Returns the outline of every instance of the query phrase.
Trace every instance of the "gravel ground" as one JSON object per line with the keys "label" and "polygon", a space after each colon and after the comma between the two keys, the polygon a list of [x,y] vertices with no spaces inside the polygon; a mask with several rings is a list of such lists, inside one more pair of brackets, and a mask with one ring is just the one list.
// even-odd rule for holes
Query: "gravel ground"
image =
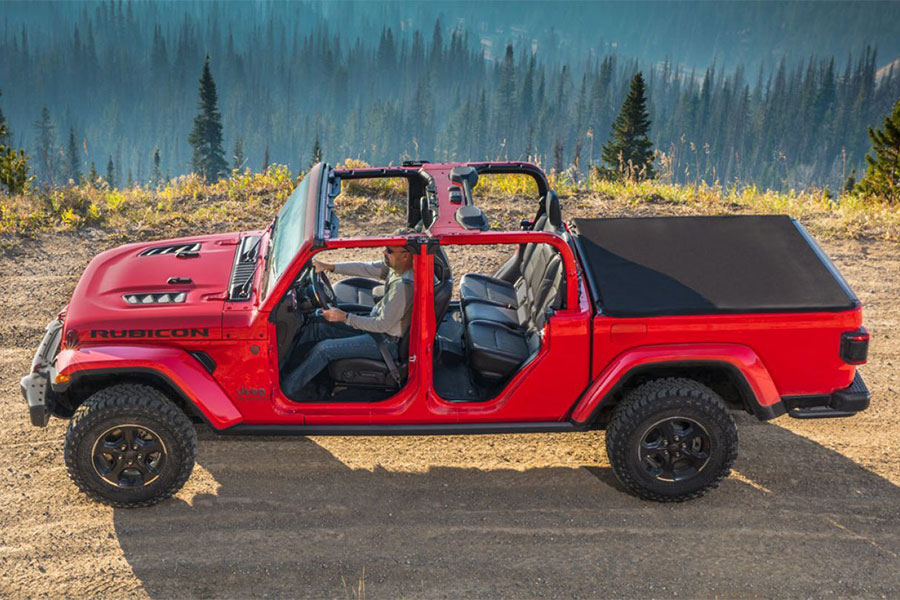
{"label": "gravel ground", "polygon": [[[822,244],[863,300],[872,340],[869,363],[862,371],[874,397],[869,411],[844,420],[798,421],[785,417],[766,423],[736,414],[741,446],[735,472],[720,488],[701,500],[673,506],[638,501],[618,488],[605,457],[603,433],[485,436],[374,438],[221,438],[202,430],[196,471],[176,498],[149,509],[119,510],[92,503],[78,492],[65,473],[61,449],[66,423],[55,418],[45,429],[31,428],[18,386],[47,323],[66,302],[82,270],[95,253],[123,242],[122,235],[89,230],[22,240],[0,257],[0,280],[4,294],[0,324],[0,597],[48,596],[147,597],[340,597],[751,597],[897,597],[900,593],[900,414],[900,250],[888,243],[845,240]],[[475,269],[497,259],[483,254],[460,259]]]}

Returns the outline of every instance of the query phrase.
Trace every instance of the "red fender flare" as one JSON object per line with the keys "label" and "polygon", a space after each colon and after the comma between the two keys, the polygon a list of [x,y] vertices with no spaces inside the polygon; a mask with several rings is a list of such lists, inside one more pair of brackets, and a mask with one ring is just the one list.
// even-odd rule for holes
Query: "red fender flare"
{"label": "red fender flare", "polygon": [[636,370],[642,370],[656,366],[723,366],[737,371],[744,379],[756,405],[751,407],[760,418],[769,419],[784,413],[781,398],[771,377],[761,359],[750,347],[742,345],[710,343],[706,344],[677,344],[637,347],[624,352],[616,357],[591,384],[572,409],[571,420],[579,424],[591,423],[594,413],[612,393],[622,383]]}
{"label": "red fender flare", "polygon": [[59,352],[56,359],[57,377],[67,376],[73,380],[93,374],[128,373],[148,373],[163,378],[186,400],[194,405],[213,428],[222,429],[235,425],[243,420],[243,416],[218,383],[195,358],[182,349],[169,346],[112,344],[75,349],[65,349]]}

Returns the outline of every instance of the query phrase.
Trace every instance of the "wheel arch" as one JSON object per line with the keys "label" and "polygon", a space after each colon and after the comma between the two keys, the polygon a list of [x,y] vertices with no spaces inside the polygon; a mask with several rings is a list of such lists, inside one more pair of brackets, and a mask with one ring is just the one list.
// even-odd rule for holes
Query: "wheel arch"
{"label": "wheel arch", "polygon": [[194,420],[199,420],[211,425],[209,420],[191,398],[163,373],[155,369],[145,367],[141,368],[115,368],[84,370],[73,376],[66,391],[67,405],[66,412],[54,410],[54,415],[60,417],[70,417],[85,400],[99,390],[117,385],[130,384],[139,384],[154,388],[175,404],[189,417]]}
{"label": "wheel arch", "polygon": [[[582,426],[592,428],[605,428],[613,409],[629,391],[648,381],[669,377],[677,377],[695,380],[706,385],[722,397],[729,407],[742,409],[762,420],[768,420],[784,414],[785,410],[771,377],[755,353],[748,346],[724,345],[717,348],[668,347],[663,346],[639,348],[621,355],[601,374],[582,396],[572,409],[572,420]],[[711,349],[721,354],[712,356]]]}
{"label": "wheel arch", "polygon": [[718,394],[730,409],[741,409],[762,419],[773,418],[768,416],[765,407],[760,406],[752,389],[743,373],[739,369],[728,363],[718,362],[698,362],[680,362],[662,363],[637,367],[626,373],[598,404],[589,421],[592,427],[605,427],[614,409],[630,391],[649,381],[667,378],[685,378],[704,384]]}
{"label": "wheel arch", "polygon": [[[190,418],[198,418],[217,431],[238,424],[243,420],[242,414],[199,360],[180,348],[143,348],[132,346],[91,348],[89,353],[83,350],[63,350],[57,357],[58,374],[63,375],[63,383],[54,383],[53,390],[58,397],[56,415],[67,418],[93,393],[108,386],[126,383],[137,383],[150,386],[164,394]],[[134,358],[146,349],[147,359],[141,360]]]}

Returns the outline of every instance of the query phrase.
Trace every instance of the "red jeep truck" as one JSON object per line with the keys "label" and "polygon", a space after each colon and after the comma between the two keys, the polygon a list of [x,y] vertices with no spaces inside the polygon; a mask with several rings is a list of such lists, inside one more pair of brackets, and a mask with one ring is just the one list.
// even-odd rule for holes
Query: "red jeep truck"
{"label": "red jeep truck", "polygon": [[[538,167],[525,163],[416,164],[378,169],[334,169],[323,163],[312,167],[266,230],[129,244],[99,254],[86,268],[68,304],[49,325],[22,388],[34,426],[45,426],[50,415],[71,420],[65,439],[65,461],[71,478],[89,497],[119,507],[147,506],[174,494],[190,476],[195,460],[195,423],[204,422],[217,433],[262,435],[455,434],[606,430],[607,455],[621,484],[640,498],[679,502],[700,496],[727,476],[737,456],[738,438],[730,410],[744,410],[765,421],[786,413],[796,418],[847,417],[869,406],[869,393],[855,367],[865,362],[868,343],[859,301],[824,253],[797,222],[784,216],[691,217],[563,220],[558,199]],[[314,397],[288,398],[279,384],[303,356],[294,356],[294,340],[324,306],[366,313],[379,298],[379,281],[355,277],[332,284],[312,267],[312,256],[342,248],[378,249],[404,246],[414,254],[413,316],[409,330],[400,342],[399,360],[344,359],[332,362],[316,379]],[[334,200],[347,180],[405,178],[408,190],[407,224],[418,233],[342,239]],[[472,193],[479,176],[516,172],[534,179],[538,192],[535,214],[519,231],[492,232]],[[452,273],[450,257],[466,246],[507,249],[510,259],[494,274]]]}

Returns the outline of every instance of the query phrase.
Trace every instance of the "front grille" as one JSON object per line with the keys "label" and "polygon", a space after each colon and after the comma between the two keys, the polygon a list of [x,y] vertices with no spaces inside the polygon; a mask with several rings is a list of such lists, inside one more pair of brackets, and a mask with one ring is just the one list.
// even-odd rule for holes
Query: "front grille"
{"label": "front grille", "polygon": [[139,254],[140,257],[163,255],[193,253],[199,252],[202,243],[197,242],[197,243],[160,246],[146,249]]}

